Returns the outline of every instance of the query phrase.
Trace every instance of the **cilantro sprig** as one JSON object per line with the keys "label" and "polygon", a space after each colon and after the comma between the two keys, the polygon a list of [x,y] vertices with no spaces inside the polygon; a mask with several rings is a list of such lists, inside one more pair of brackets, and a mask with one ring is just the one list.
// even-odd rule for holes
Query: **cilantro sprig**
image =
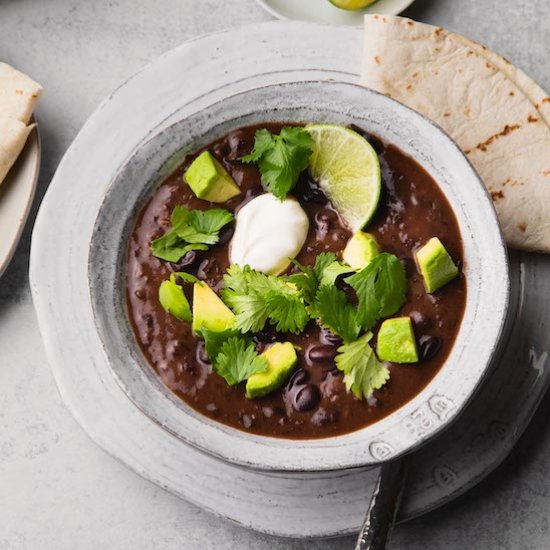
{"label": "cilantro sprig", "polygon": [[255,345],[248,339],[241,336],[232,336],[225,341],[221,346],[217,355],[213,363],[213,368],[215,372],[224,378],[229,385],[235,385],[247,379],[252,375],[256,373],[265,372],[268,367],[267,360],[259,355],[256,350]]}
{"label": "cilantro sprig", "polygon": [[396,256],[386,253],[380,253],[366,267],[357,273],[345,279],[355,291],[359,301],[357,313],[357,319],[363,329],[371,329],[379,319],[393,315],[402,307],[406,300],[407,284],[405,270],[402,264]]}
{"label": "cilantro sprig", "polygon": [[[292,263],[300,269],[301,273],[295,273],[289,276],[288,280],[303,292],[304,298],[308,304],[313,304],[315,297],[326,271],[337,259],[336,254],[328,252],[317,255],[314,266],[306,266],[294,259]],[[352,271],[351,268],[346,272]]]}
{"label": "cilantro sprig", "polygon": [[322,285],[319,289],[315,297],[315,301],[312,308],[312,312],[314,316],[319,318],[320,324],[342,338],[347,343],[353,342],[359,335],[361,327],[357,319],[357,314],[354,306],[349,302],[345,293],[334,286]]}
{"label": "cilantro sprig", "polygon": [[266,129],[257,130],[253,151],[248,155],[241,157],[240,160],[245,163],[257,163],[262,177],[262,181],[268,190],[275,195],[278,199],[283,200],[296,184],[300,173],[308,167],[314,143],[312,138],[304,128],[298,127],[283,127],[279,135],[272,134]]}
{"label": "cilantro sprig", "polygon": [[268,367],[266,359],[258,355],[254,343],[247,337],[240,334],[235,329],[230,329],[220,332],[214,332],[203,326],[201,332],[205,340],[205,347],[212,364],[213,370],[225,379],[229,385],[235,385],[247,379],[253,374],[266,371]]}
{"label": "cilantro sprig", "polygon": [[173,209],[170,220],[172,228],[162,236],[151,243],[151,250],[154,256],[160,259],[176,263],[190,250],[207,250],[209,245],[216,244],[219,240],[219,231],[227,224],[233,220],[233,214],[224,209],[212,209],[205,211],[188,209],[184,206],[178,205]]}
{"label": "cilantro sprig", "polygon": [[353,392],[360,399],[369,398],[375,390],[379,389],[386,383],[390,376],[390,373],[387,367],[379,361],[369,342],[373,335],[372,332],[368,332],[353,342],[345,344],[338,349],[339,354],[336,356],[335,361],[337,368],[345,373],[344,382],[347,390]]}
{"label": "cilantro sprig", "polygon": [[300,333],[305,327],[310,318],[300,290],[287,283],[284,278],[267,275],[252,269],[248,266],[241,267],[235,264],[230,267],[224,277],[225,288],[221,292],[223,301],[231,308],[237,317],[236,326],[241,332],[257,332],[263,329],[268,320],[280,332]]}

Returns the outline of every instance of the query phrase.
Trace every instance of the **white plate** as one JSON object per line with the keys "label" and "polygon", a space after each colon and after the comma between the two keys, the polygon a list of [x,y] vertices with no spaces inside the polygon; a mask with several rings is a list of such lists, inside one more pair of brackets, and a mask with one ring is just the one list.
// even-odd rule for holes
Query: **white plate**
{"label": "white plate", "polygon": [[[159,486],[218,515],[257,530],[289,537],[335,536],[355,532],[360,527],[377,471],[361,469],[313,474],[269,474],[227,464],[186,445],[144,415],[128,398],[112,374],[93,321],[88,282],[88,246],[95,220],[113,173],[139,144],[162,129],[222,97],[259,85],[322,78],[356,82],[362,37],[361,30],[322,27],[298,22],[272,22],[201,37],[165,54],[115,91],[94,113],[68,150],[49,188],[36,222],[31,251],[31,289],[48,358],[65,403],[93,440],[127,466]],[[513,298],[519,303],[514,327],[501,359],[468,409],[448,431],[414,455],[400,519],[411,518],[444,504],[478,482],[502,461],[523,431],[550,382],[550,368],[546,368],[550,338],[546,323],[550,300],[550,257],[517,254],[512,257]],[[434,420],[420,410],[417,423],[420,429]]]}
{"label": "white plate", "polygon": [[364,14],[380,14],[397,15],[403,11],[412,4],[414,0],[379,0],[374,4],[362,10],[356,11],[349,11],[337,8],[327,0],[256,0],[260,5],[275,17],[282,19],[290,19],[313,22],[355,26],[362,26]]}
{"label": "white plate", "polygon": [[24,228],[34,197],[39,173],[41,153],[39,130],[37,125],[30,134],[24,147],[17,160],[0,186],[0,277],[9,264],[12,258]]}

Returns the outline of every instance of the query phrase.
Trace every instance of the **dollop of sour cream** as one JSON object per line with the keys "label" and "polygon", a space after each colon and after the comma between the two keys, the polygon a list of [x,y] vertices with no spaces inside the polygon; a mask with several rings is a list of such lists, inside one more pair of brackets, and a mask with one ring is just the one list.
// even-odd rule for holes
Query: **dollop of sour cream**
{"label": "dollop of sour cream", "polygon": [[308,217],[296,199],[288,198],[281,201],[269,192],[253,199],[241,208],[236,217],[236,225],[230,248],[229,259],[232,264],[247,265],[254,269],[270,275],[277,275],[283,272],[290,264],[289,258],[294,258],[300,251],[306,239],[309,227]]}

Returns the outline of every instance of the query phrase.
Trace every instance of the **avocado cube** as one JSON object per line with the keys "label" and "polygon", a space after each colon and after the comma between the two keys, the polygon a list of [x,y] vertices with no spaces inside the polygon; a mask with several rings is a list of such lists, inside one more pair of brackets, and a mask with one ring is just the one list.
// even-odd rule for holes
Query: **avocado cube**
{"label": "avocado cube", "polygon": [[297,356],[293,345],[289,342],[283,343],[275,343],[263,353],[259,356],[266,358],[268,365],[268,369],[264,372],[251,375],[248,379],[246,386],[246,394],[248,398],[256,398],[264,396],[276,390],[285,384],[293,371],[297,362]]}
{"label": "avocado cube", "polygon": [[235,182],[224,168],[208,151],[203,151],[191,164],[184,175],[185,179],[197,197],[211,202],[222,203],[240,194],[240,189]]}
{"label": "avocado cube", "polygon": [[354,269],[362,269],[368,265],[380,252],[379,246],[374,236],[371,234],[360,231],[357,231],[348,242],[343,252],[343,260]]}
{"label": "avocado cube", "polygon": [[416,253],[416,260],[421,273],[424,279],[424,284],[427,292],[432,293],[436,291],[459,275],[459,271],[445,248],[441,242],[437,237],[433,237],[421,248]]}
{"label": "avocado cube", "polygon": [[200,282],[194,283],[193,294],[193,315],[192,328],[195,334],[201,334],[201,329],[204,325],[208,330],[215,332],[222,332],[233,327],[236,320],[234,313],[229,309],[212,289],[206,283]]}
{"label": "avocado cube", "polygon": [[158,294],[159,302],[166,311],[178,319],[189,322],[192,318],[191,309],[182,287],[176,283],[176,279],[174,274],[172,274],[169,279],[162,282],[159,288]]}
{"label": "avocado cube", "polygon": [[418,355],[416,342],[410,317],[401,317],[388,319],[382,323],[378,334],[377,345],[377,353],[380,360],[396,363],[413,363],[418,362]]}

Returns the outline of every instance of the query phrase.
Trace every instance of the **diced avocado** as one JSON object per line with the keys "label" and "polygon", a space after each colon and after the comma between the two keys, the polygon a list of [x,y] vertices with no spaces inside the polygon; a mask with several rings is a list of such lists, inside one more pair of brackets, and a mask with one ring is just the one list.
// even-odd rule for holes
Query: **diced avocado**
{"label": "diced avocado", "polygon": [[264,372],[251,375],[248,379],[246,386],[246,394],[248,398],[255,398],[264,396],[274,391],[284,385],[290,376],[297,362],[297,357],[296,352],[293,346],[289,341],[284,343],[275,343],[263,353],[259,356],[266,358],[268,365],[268,369]]}
{"label": "diced avocado", "polygon": [[380,360],[396,363],[413,363],[418,362],[418,355],[416,342],[410,317],[400,317],[385,320],[382,324],[378,333],[377,346],[377,353]]}
{"label": "diced avocado", "polygon": [[175,276],[173,273],[169,279],[162,282],[159,288],[158,295],[160,303],[164,309],[175,317],[183,321],[191,321],[192,317],[190,305],[185,295],[182,287],[176,283]]}
{"label": "diced avocado", "polygon": [[354,269],[362,269],[368,265],[380,252],[378,244],[374,236],[368,233],[357,231],[348,242],[343,252],[343,260]]}
{"label": "diced avocado", "polygon": [[459,275],[459,271],[445,248],[441,242],[437,237],[433,237],[421,248],[416,253],[416,260],[421,273],[424,279],[424,283],[427,293],[433,293]]}
{"label": "diced avocado", "polygon": [[220,163],[206,150],[194,160],[185,173],[184,177],[190,187],[197,197],[211,202],[222,203],[240,194],[240,189],[235,182]]}
{"label": "diced avocado", "polygon": [[233,327],[236,318],[232,311],[228,308],[213,290],[205,283],[200,282],[194,283],[193,294],[193,319],[192,326],[193,330],[196,334],[200,334],[202,325],[212,332],[221,332]]}

